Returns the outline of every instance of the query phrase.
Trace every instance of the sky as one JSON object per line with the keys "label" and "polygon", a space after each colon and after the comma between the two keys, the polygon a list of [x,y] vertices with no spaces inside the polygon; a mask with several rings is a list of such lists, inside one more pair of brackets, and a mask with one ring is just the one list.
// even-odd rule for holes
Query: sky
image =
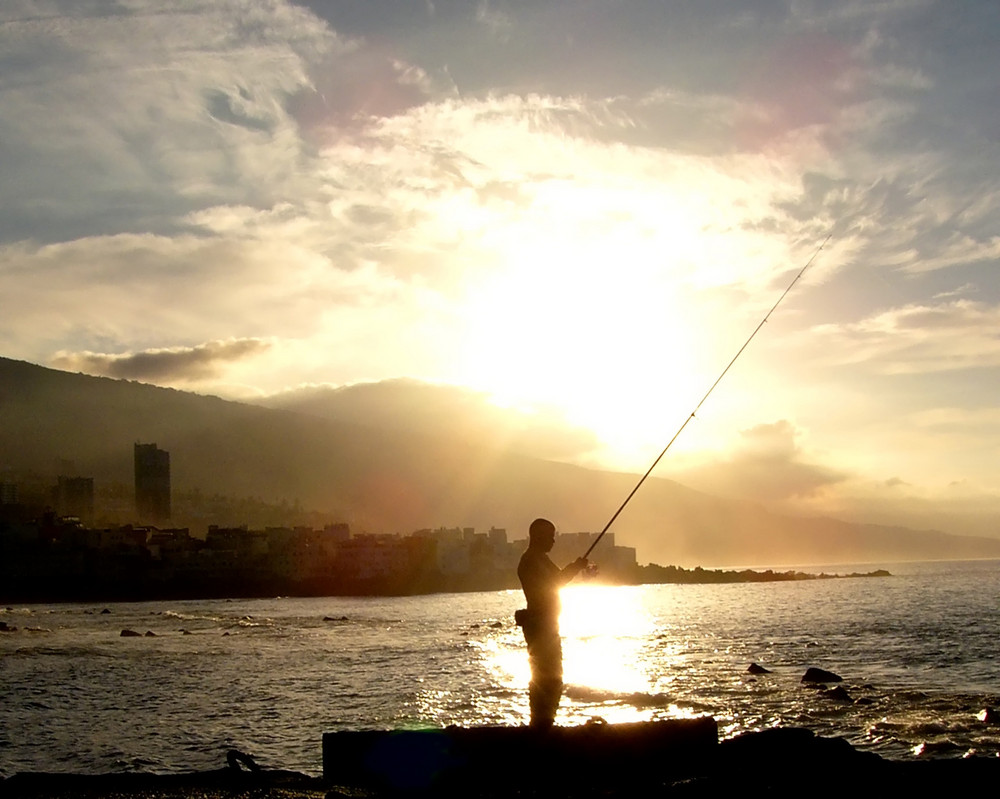
{"label": "sky", "polygon": [[124,378],[234,399],[258,399],[306,386],[419,383],[484,397],[507,412],[587,434],[561,456],[576,463],[642,473],[688,419],[655,473],[713,493],[748,498],[787,512],[1000,536],[1000,77],[1000,5],[993,0],[758,0],[288,1],[280,0],[6,0],[0,7],[0,355],[69,371]]}

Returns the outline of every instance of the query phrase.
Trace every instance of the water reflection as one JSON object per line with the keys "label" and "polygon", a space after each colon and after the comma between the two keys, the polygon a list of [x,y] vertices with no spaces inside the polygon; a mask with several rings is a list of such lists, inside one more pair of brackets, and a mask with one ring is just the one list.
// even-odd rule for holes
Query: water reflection
{"label": "water reflection", "polygon": [[563,608],[560,623],[563,636],[565,681],[568,686],[587,689],[597,695],[604,693],[615,695],[649,693],[651,688],[644,650],[654,631],[654,621],[643,604],[641,589],[588,585],[568,586],[562,593]]}
{"label": "water reflection", "polygon": [[[676,705],[664,689],[673,679],[663,671],[672,671],[684,656],[685,647],[679,646],[673,651],[658,644],[657,621],[648,605],[643,587],[618,587],[576,584],[563,588],[560,624],[563,642],[565,691],[559,713],[559,724],[577,724],[598,716],[612,723],[689,715],[688,711]],[[523,713],[523,717],[508,719],[514,723],[524,723],[527,713],[527,689],[530,673],[525,645],[519,629],[511,627],[477,644],[488,681],[505,690],[513,700],[512,715]]]}

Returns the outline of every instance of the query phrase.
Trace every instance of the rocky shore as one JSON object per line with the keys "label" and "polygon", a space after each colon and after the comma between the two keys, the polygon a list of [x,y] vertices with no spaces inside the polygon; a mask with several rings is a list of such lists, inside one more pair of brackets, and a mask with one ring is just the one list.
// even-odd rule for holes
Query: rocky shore
{"label": "rocky shore", "polygon": [[629,799],[652,796],[682,797],[757,796],[833,797],[891,795],[940,795],[968,790],[992,792],[1000,782],[1000,758],[935,759],[898,761],[859,751],[842,739],[824,738],[799,728],[777,728],[724,740],[702,754],[675,758],[644,755],[641,763],[632,760],[623,768],[608,767],[584,756],[550,769],[538,762],[507,762],[498,758],[491,767],[419,788],[343,784],[294,772],[258,768],[250,757],[230,756],[229,766],[214,771],[171,775],[115,774],[103,775],[17,774],[0,783],[0,796],[21,799],[307,799],[433,797],[555,799]]}

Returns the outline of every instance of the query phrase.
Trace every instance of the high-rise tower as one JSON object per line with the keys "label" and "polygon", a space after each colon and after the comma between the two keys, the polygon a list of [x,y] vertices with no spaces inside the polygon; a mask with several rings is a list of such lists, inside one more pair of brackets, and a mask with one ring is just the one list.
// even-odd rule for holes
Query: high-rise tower
{"label": "high-rise tower", "polygon": [[170,461],[169,452],[158,449],[156,444],[134,444],[135,492],[136,509],[140,522],[163,522],[170,519],[171,513]]}

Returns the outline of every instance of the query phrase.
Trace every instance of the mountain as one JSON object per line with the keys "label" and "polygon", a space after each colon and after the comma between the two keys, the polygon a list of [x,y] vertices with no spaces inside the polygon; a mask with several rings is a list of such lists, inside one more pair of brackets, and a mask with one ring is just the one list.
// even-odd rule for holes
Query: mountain
{"label": "mountain", "polygon": [[[61,461],[71,461],[78,474],[95,478],[95,486],[107,483],[133,484],[132,443],[153,443],[170,452],[173,490],[256,498],[270,503],[295,502],[350,524],[354,531],[405,533],[425,527],[506,527],[511,538],[521,538],[534,516],[550,516],[564,532],[600,530],[634,486],[638,475],[593,470],[528,455],[504,445],[503,437],[476,439],[465,426],[450,434],[445,426],[414,433],[406,415],[381,411],[375,424],[362,423],[363,414],[354,413],[350,421],[324,417],[321,403],[304,411],[262,407],[138,383],[57,371],[0,357],[0,478],[30,471],[55,477]],[[757,504],[721,499],[651,476],[613,526],[617,544],[636,547],[640,562],[711,566],[873,562],[920,559],[1000,557],[1000,541],[822,519],[776,516]],[[250,514],[229,523],[260,525]]]}

